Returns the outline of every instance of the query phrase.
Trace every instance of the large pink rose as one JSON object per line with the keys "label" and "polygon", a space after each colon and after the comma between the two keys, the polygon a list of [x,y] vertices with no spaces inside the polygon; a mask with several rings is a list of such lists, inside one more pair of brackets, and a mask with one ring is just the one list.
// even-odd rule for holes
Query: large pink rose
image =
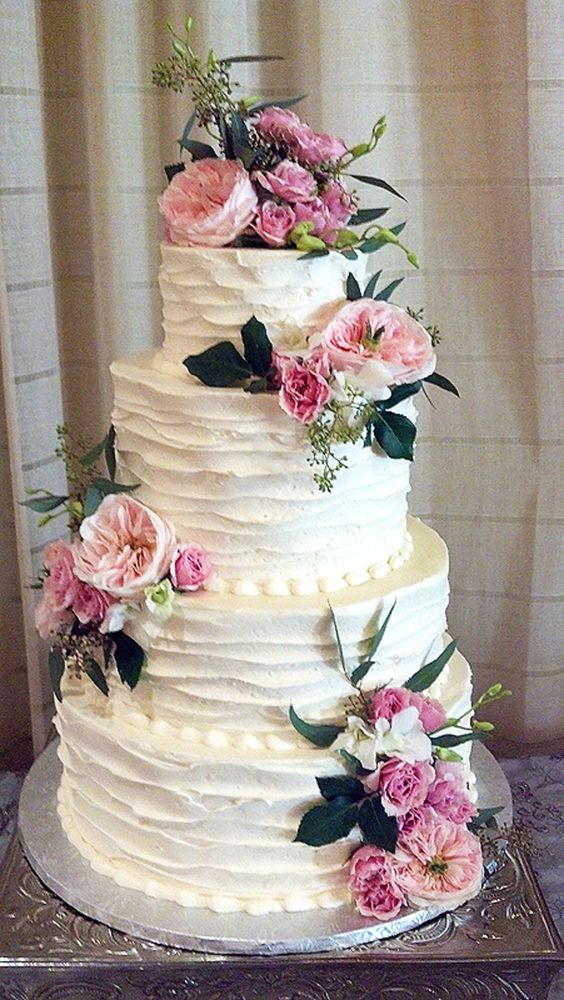
{"label": "large pink rose", "polygon": [[315,179],[311,172],[293,161],[283,160],[277,165],[273,171],[257,171],[252,178],[257,181],[268,191],[278,197],[291,203],[309,201],[315,196],[317,188]]}
{"label": "large pink rose", "polygon": [[419,713],[421,724],[425,732],[431,733],[446,724],[447,718],[447,714],[441,703],[437,700],[425,695],[414,692],[409,692],[409,704],[416,707]]}
{"label": "large pink rose", "polygon": [[407,900],[396,878],[396,868],[393,855],[375,846],[369,845],[358,849],[351,858],[349,870],[349,888],[362,915],[374,917],[380,920],[392,920]]}
{"label": "large pink rose", "polygon": [[168,522],[127,494],[113,494],[104,498],[97,511],[82,522],[80,529],[81,541],[74,549],[76,575],[85,582],[118,598],[134,599],[142,597],[144,589],[162,579],[168,572],[176,542],[173,528]]}
{"label": "large pink rose", "polygon": [[462,763],[437,760],[435,766],[435,778],[427,793],[427,804],[433,807],[437,814],[456,824],[467,824],[473,816],[477,815],[477,809],[470,799],[467,789],[464,765]]}
{"label": "large pink rose", "polygon": [[287,357],[279,369],[282,384],[279,393],[279,402],[282,409],[295,419],[305,424],[313,422],[329,399],[331,392],[329,385],[325,378],[315,370],[315,365],[308,366],[307,362],[299,358]]}
{"label": "large pink rose", "polygon": [[43,554],[43,564],[48,573],[43,585],[45,593],[49,595],[51,607],[61,610],[71,606],[78,583],[74,570],[74,559],[72,546],[62,539],[47,544]]}
{"label": "large pink rose", "polygon": [[204,246],[221,247],[230,243],[245,230],[254,218],[258,201],[256,192],[247,172],[238,161],[208,158],[188,163],[185,170],[175,174],[159,201],[159,208],[164,218],[167,237],[172,243],[182,246]]}
{"label": "large pink rose", "polygon": [[194,591],[202,587],[212,573],[212,565],[209,555],[206,550],[195,544],[182,544],[177,546],[173,552],[170,569],[170,574],[173,585],[180,591]]}
{"label": "large pink rose", "polygon": [[410,693],[405,688],[389,687],[375,691],[372,696],[369,709],[369,721],[373,724],[381,718],[386,719],[389,723],[393,716],[406,708],[410,706]]}
{"label": "large pink rose", "polygon": [[389,816],[399,816],[424,803],[427,795],[428,790],[434,779],[435,773],[433,766],[429,762],[421,761],[411,764],[399,758],[391,758],[382,765],[378,772],[378,789],[384,809]]}
{"label": "large pink rose", "polygon": [[275,247],[280,247],[286,244],[288,237],[295,225],[296,219],[294,211],[290,205],[280,205],[272,200],[267,200],[259,206],[253,226],[260,237],[269,245]]}
{"label": "large pink rose", "polygon": [[396,383],[411,382],[431,374],[434,369],[436,359],[430,336],[422,326],[402,309],[386,302],[369,299],[358,299],[343,306],[322,332],[314,339],[324,343],[337,370],[358,373],[367,365],[375,382],[390,385]]}
{"label": "large pink rose", "polygon": [[109,594],[79,580],[76,580],[77,586],[73,597],[72,610],[81,623],[84,624],[91,622],[101,623],[105,618],[108,610],[111,605],[115,604],[117,599]]}
{"label": "large pink rose", "polygon": [[483,876],[482,854],[479,840],[464,826],[429,817],[428,821],[409,834],[402,831],[398,841],[401,856],[406,865],[398,870],[397,879],[402,889],[408,896],[410,903],[416,906],[425,906],[429,901],[440,902],[454,902],[459,905],[479,892]]}
{"label": "large pink rose", "polygon": [[431,806],[424,804],[424,805],[415,807],[404,814],[397,817],[397,822],[399,830],[407,836],[412,834],[424,826],[437,819],[437,815],[434,811]]}

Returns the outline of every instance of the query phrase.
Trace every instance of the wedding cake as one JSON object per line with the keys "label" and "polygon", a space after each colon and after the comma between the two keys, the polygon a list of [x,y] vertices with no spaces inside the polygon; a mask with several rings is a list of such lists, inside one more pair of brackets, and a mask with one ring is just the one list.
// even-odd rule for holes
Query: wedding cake
{"label": "wedding cake", "polygon": [[[183,145],[195,159],[175,168],[160,205],[166,227],[160,272],[164,336],[162,348],[113,362],[115,434],[79,460],[92,474],[64,499],[76,538],[47,546],[38,628],[53,641],[50,659],[63,770],[58,807],[64,833],[95,870],[129,888],[185,906],[253,914],[337,907],[355,900],[362,913],[385,920],[406,907],[447,899],[452,907],[479,891],[482,875],[480,843],[467,824],[478,821],[469,747],[492,726],[472,718],[474,709],[505,694],[497,684],[473,706],[470,667],[445,634],[449,559],[440,536],[406,512],[416,415],[413,397],[425,381],[452,390],[449,380],[435,373],[435,337],[415,315],[389,303],[393,284],[379,290],[371,254],[386,244],[399,244],[398,231],[372,225],[357,237],[347,225],[369,223],[385,210],[357,210],[340,170],[361,155],[333,137],[318,135],[285,108],[231,109],[220,159],[184,134]],[[374,148],[384,129],[381,119],[364,151]],[[94,470],[105,450],[109,479]]]}

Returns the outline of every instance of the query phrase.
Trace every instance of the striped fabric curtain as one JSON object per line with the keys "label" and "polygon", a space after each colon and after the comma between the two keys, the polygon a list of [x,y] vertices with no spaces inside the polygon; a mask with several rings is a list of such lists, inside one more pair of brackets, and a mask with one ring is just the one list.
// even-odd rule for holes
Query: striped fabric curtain
{"label": "striped fabric curtain", "polygon": [[[427,318],[441,327],[440,369],[458,383],[463,399],[437,398],[435,410],[423,403],[411,509],[441,531],[452,555],[450,626],[476,671],[477,688],[501,678],[515,693],[504,735],[533,742],[552,739],[561,733],[562,617],[562,360],[558,322],[562,291],[561,159],[562,21],[558,0],[396,0],[392,3],[349,0],[190,0],[197,46],[224,54],[266,52],[284,55],[285,61],[241,68],[242,90],[278,97],[307,92],[302,114],[318,127],[356,143],[385,111],[390,127],[370,168],[388,178],[409,198],[408,206],[395,202],[389,224],[409,218],[409,242],[423,261],[419,273],[403,271],[403,261],[390,255],[382,262],[407,278],[396,296],[399,303],[425,307]],[[176,157],[175,140],[187,116],[187,99],[157,91],[150,83],[151,65],[168,54],[167,18],[182,26],[188,6],[171,0],[0,0],[0,319],[4,423],[0,445],[4,489],[0,585],[0,752],[32,731],[36,750],[42,744],[51,709],[43,648],[36,642],[32,619],[33,592],[29,588],[44,544],[59,533],[61,521],[38,531],[36,517],[17,504],[28,487],[62,488],[62,470],[53,457],[56,424],[66,420],[73,432],[97,439],[104,434],[111,410],[110,358],[155,344],[160,340],[160,305],[156,281],[159,233],[156,200],[164,179],[160,166]]]}

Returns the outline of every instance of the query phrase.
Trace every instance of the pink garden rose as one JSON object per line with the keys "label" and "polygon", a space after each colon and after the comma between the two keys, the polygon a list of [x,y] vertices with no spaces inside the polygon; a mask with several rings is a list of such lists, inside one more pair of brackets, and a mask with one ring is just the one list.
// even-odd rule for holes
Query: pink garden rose
{"label": "pink garden rose", "polygon": [[334,243],[339,230],[347,225],[355,210],[354,202],[350,193],[340,181],[330,181],[322,191],[320,198],[325,207],[328,223],[325,237],[331,236]]}
{"label": "pink garden rose", "polygon": [[437,760],[435,766],[435,778],[427,793],[427,804],[433,807],[437,814],[455,824],[467,824],[477,813],[477,809],[470,799],[467,789],[464,765],[462,763]]}
{"label": "pink garden rose", "polygon": [[290,205],[280,205],[270,199],[260,205],[253,225],[260,237],[269,245],[275,247],[281,247],[285,245],[290,234],[296,223],[296,219],[294,211]]}
{"label": "pink garden rose", "polygon": [[459,905],[479,892],[483,876],[482,854],[479,840],[464,826],[429,816],[429,820],[411,833],[401,832],[398,841],[399,852],[398,859],[405,861],[405,866],[398,870],[397,881],[414,906],[424,906],[429,902],[455,902]]}
{"label": "pink garden rose", "polygon": [[396,866],[394,856],[378,847],[367,845],[356,851],[351,858],[349,870],[349,887],[360,913],[381,920],[392,920],[407,900],[396,878]]}
{"label": "pink garden rose", "polygon": [[383,718],[390,722],[394,715],[406,708],[410,705],[410,693],[405,688],[389,687],[375,691],[372,696],[369,712],[369,720],[373,725],[378,719]]}
{"label": "pink garden rose", "polygon": [[35,626],[41,638],[47,640],[54,634],[64,629],[70,625],[74,619],[72,613],[69,609],[62,609],[54,604],[52,597],[48,592],[44,592],[42,597],[35,610]]}
{"label": "pink garden rose", "polygon": [[101,623],[105,619],[107,611],[111,605],[116,603],[116,598],[105,592],[95,588],[79,580],[76,581],[77,586],[73,599],[72,610],[81,623],[84,624],[91,622]]}
{"label": "pink garden rose", "polygon": [[447,718],[447,714],[441,703],[435,699],[425,695],[413,692],[409,692],[409,704],[416,707],[419,713],[421,724],[425,732],[431,733],[445,725]]}
{"label": "pink garden rose", "polygon": [[83,521],[80,527],[81,542],[74,547],[76,575],[84,582],[117,598],[134,599],[142,597],[145,588],[158,582],[168,573],[172,556],[176,543],[173,528],[168,522],[127,494],[112,494],[106,496],[95,513]]}
{"label": "pink garden rose", "polygon": [[421,761],[410,763],[398,758],[390,758],[366,781],[370,788],[375,790],[372,778],[377,779],[377,786],[385,812],[391,816],[399,816],[424,803],[430,786],[434,780],[435,774],[434,768],[429,762]]}
{"label": "pink garden rose", "polygon": [[307,222],[312,223],[311,235],[324,239],[324,234],[331,231],[331,221],[327,207],[318,195],[307,202],[299,203],[294,206],[296,223]]}
{"label": "pink garden rose", "polygon": [[[338,370],[359,374],[366,368],[366,382],[372,383],[375,391],[396,383],[410,382],[427,376],[434,370],[436,358],[428,332],[402,309],[386,302],[369,299],[357,299],[341,308],[323,331],[315,337],[312,343],[323,343],[330,355],[333,366]],[[369,384],[363,387],[369,389]]]}
{"label": "pink garden rose", "polygon": [[331,392],[329,385],[325,378],[315,370],[316,365],[309,366],[307,362],[297,357],[287,357],[278,369],[281,377],[281,387],[279,393],[279,402],[282,409],[289,415],[304,424],[308,424],[314,421],[320,411],[330,398]]}
{"label": "pink garden rose", "polygon": [[71,607],[78,584],[74,569],[74,560],[73,549],[70,543],[62,539],[47,544],[43,556],[43,564],[48,574],[43,583],[44,592],[49,595],[51,606],[60,610]]}
{"label": "pink garden rose", "polygon": [[225,247],[244,231],[254,218],[258,200],[254,187],[250,180],[248,173],[239,161],[206,158],[187,164],[186,169],[175,174],[159,200],[159,208],[164,218],[167,238],[175,245]]}
{"label": "pink garden rose", "polygon": [[397,822],[399,830],[407,837],[431,822],[437,820],[437,815],[430,805],[424,804],[424,805],[415,807],[411,809],[406,813],[397,817]]}
{"label": "pink garden rose", "polygon": [[339,138],[326,133],[314,133],[312,137],[306,136],[300,151],[302,156],[305,161],[313,166],[317,166],[322,163],[333,163],[338,160],[347,152],[347,148],[343,140]]}
{"label": "pink garden rose", "polygon": [[181,544],[175,547],[172,557],[170,571],[171,579],[174,587],[182,591],[194,591],[202,587],[212,573],[212,565],[209,555],[206,550],[195,544]]}
{"label": "pink garden rose", "polygon": [[258,171],[253,175],[253,179],[259,182],[262,187],[276,196],[290,203],[299,202],[307,202],[315,196],[317,188],[314,176],[302,166],[290,160],[282,160],[273,171]]}
{"label": "pink garden rose", "polygon": [[345,143],[340,139],[324,133],[318,134],[292,111],[274,106],[263,110],[254,123],[259,135],[272,142],[278,147],[294,155],[300,162],[313,166],[317,166],[323,163],[333,163],[342,157],[346,151]]}

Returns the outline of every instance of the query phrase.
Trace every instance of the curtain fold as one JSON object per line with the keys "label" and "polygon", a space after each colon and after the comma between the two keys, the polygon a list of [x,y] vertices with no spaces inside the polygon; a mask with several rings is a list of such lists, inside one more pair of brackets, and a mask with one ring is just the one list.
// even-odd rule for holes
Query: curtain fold
{"label": "curtain fold", "polygon": [[[315,126],[358,142],[384,112],[390,128],[365,171],[385,176],[409,198],[409,205],[393,200],[388,224],[408,219],[407,237],[423,263],[418,273],[404,268],[402,259],[387,248],[378,262],[406,279],[397,294],[397,302],[425,308],[426,318],[441,327],[440,369],[460,386],[462,400],[434,396],[435,410],[423,402],[411,508],[443,534],[452,556],[450,626],[474,668],[479,689],[500,678],[515,691],[511,709],[500,712],[500,731],[510,737],[539,742],[561,735],[562,623],[562,363],[558,319],[562,314],[562,136],[563,20],[557,0],[399,0],[381,5],[370,0],[192,0],[196,47],[226,54],[257,52],[283,55],[285,61],[239,67],[242,90],[274,98],[306,93],[302,114]],[[75,432],[98,440],[109,423],[111,404],[110,362],[113,357],[158,344],[161,336],[157,279],[159,228],[156,201],[164,180],[162,165],[175,159],[177,138],[188,115],[189,98],[158,91],[150,83],[151,65],[168,54],[167,18],[181,28],[187,4],[165,0],[41,0],[0,0],[3,57],[0,61],[0,243],[5,263],[5,310],[0,324],[7,437],[0,445],[3,472],[16,502],[25,486],[61,486],[61,470],[52,457],[55,425],[64,418]],[[26,656],[36,746],[40,745],[50,705],[31,621],[30,594],[19,587],[13,566],[14,523],[23,586],[59,522],[41,532],[16,503],[14,521],[5,505],[2,526],[7,569],[0,578],[2,676],[21,709],[0,725],[11,739],[27,728]],[[373,191],[361,191],[364,205],[375,204]]]}

